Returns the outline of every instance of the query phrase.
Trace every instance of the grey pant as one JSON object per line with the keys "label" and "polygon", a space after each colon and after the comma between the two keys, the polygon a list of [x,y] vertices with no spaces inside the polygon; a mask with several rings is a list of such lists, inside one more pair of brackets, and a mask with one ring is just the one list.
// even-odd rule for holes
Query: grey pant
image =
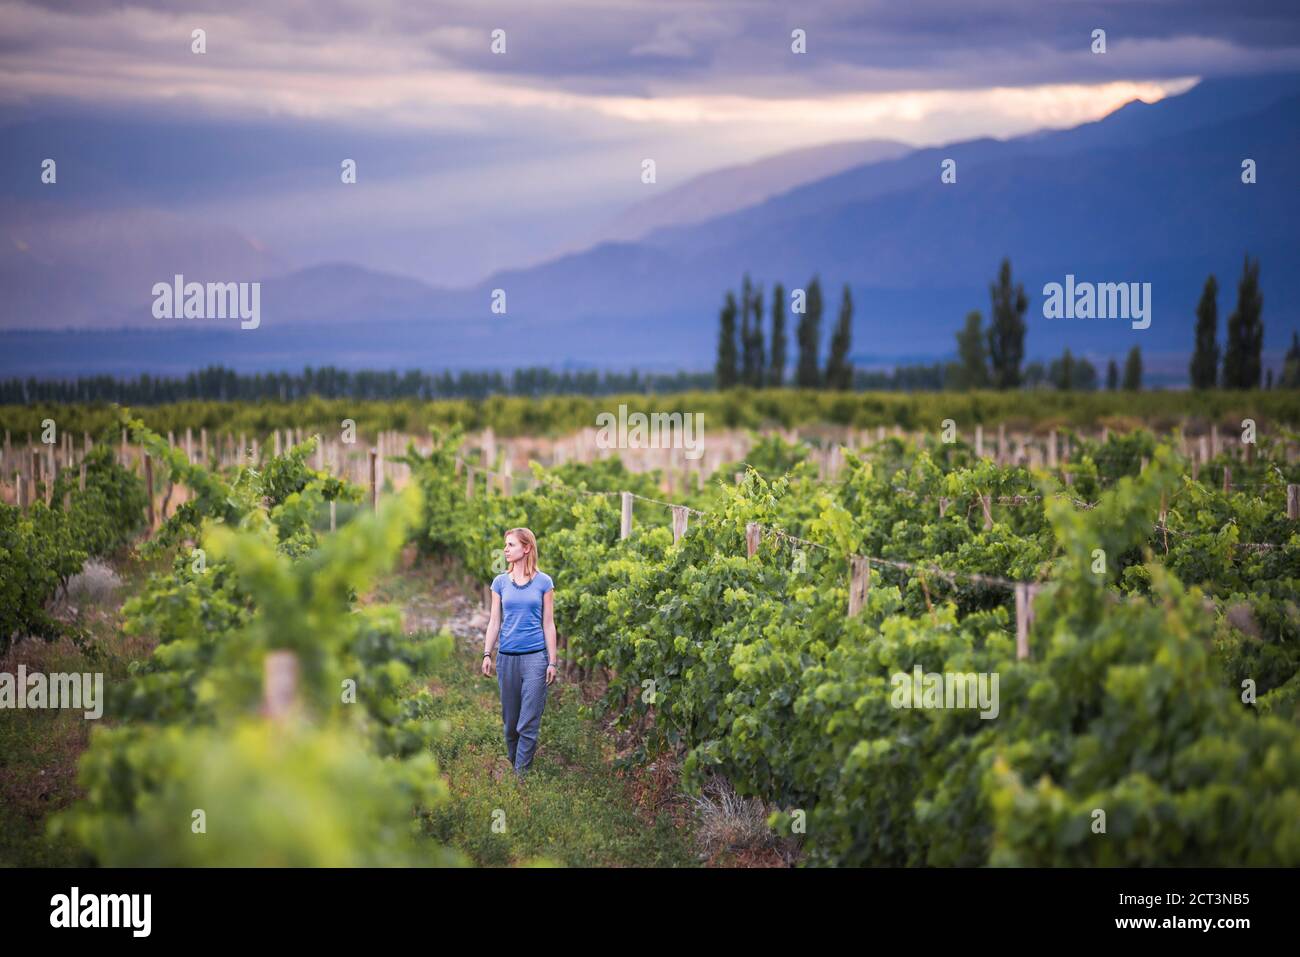
{"label": "grey pant", "polygon": [[543,649],[535,653],[522,655],[498,654],[497,666],[507,753],[516,771],[522,773],[530,767],[536,749],[541,717],[544,709],[547,692],[545,679],[548,660],[547,650]]}

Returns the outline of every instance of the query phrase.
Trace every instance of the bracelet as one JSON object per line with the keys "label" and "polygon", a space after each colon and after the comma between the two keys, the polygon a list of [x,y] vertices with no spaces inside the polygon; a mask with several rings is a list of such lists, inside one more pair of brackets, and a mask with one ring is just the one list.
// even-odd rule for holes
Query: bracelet
{"label": "bracelet", "polygon": [[491,654],[490,652],[488,653],[484,653],[483,657],[486,658],[491,658]]}

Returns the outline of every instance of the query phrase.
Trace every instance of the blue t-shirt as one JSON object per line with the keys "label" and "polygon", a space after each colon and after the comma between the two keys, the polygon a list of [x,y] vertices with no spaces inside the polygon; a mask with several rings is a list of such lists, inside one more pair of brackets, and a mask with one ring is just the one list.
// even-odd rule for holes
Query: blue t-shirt
{"label": "blue t-shirt", "polygon": [[501,597],[502,615],[498,646],[500,651],[512,653],[536,651],[545,647],[545,638],[543,630],[543,595],[554,588],[552,579],[544,573],[538,571],[527,585],[520,586],[511,579],[509,571],[498,575],[494,580],[491,587]]}

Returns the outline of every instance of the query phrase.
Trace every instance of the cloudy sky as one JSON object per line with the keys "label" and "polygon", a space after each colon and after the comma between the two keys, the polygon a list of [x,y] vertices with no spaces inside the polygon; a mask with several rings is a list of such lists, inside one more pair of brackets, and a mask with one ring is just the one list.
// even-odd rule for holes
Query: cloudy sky
{"label": "cloudy sky", "polygon": [[[218,3],[56,1],[0,3],[0,118],[6,125],[52,123],[63,143],[107,170],[95,203],[159,207],[229,225],[296,266],[339,258],[447,284],[466,284],[503,265],[520,265],[581,245],[624,208],[647,197],[640,161],[654,157],[662,190],[704,171],[800,147],[879,137],[923,146],[982,135],[1003,136],[1096,119],[1136,96],[1150,101],[1184,89],[1198,77],[1300,69],[1300,22],[1294,2],[1179,0],[1068,3],[1061,0],[855,0],[794,4],[761,0],[600,0],[414,3],[408,0],[224,0]],[[337,169],[345,156],[358,160],[358,187],[341,191]],[[1091,52],[1092,30],[1107,32],[1105,55]],[[806,31],[806,54],[790,51],[794,29]],[[206,54],[190,52],[195,29],[206,31]],[[492,53],[492,32],[505,33],[505,53]]]}

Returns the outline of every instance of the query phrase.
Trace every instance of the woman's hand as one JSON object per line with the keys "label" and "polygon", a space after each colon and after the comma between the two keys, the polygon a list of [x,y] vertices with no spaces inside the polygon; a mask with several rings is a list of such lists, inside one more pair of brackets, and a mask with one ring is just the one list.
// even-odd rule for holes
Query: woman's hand
{"label": "woman's hand", "polygon": [[557,676],[557,669],[555,664],[549,664],[546,671],[545,681],[548,686],[554,682]]}
{"label": "woman's hand", "polygon": [[493,676],[495,670],[493,660],[490,655],[484,655],[482,662],[482,675],[489,677]]}

